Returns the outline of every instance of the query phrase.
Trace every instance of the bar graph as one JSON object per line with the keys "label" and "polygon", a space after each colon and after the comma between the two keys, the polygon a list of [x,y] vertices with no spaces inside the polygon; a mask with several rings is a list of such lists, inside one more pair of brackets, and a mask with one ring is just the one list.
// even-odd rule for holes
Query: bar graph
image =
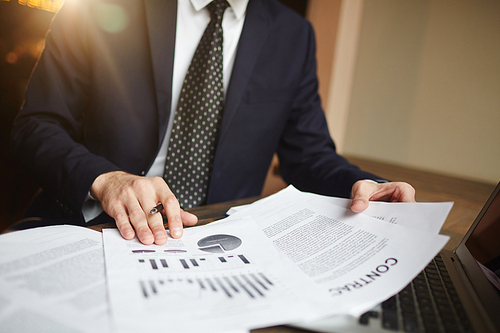
{"label": "bar graph", "polygon": [[198,304],[212,304],[216,302],[230,306],[228,302],[241,301],[254,303],[272,297],[272,293],[278,294],[282,292],[268,275],[259,270],[257,265],[253,265],[252,256],[246,253],[238,252],[243,250],[241,238],[227,234],[213,234],[200,239],[195,243],[198,250],[166,249],[135,249],[129,252],[136,264],[140,277],[137,281],[137,287],[144,300],[148,302],[151,306],[176,299],[193,300]]}
{"label": "bar graph", "polygon": [[167,268],[168,268],[168,265],[166,259],[160,259],[160,260],[162,267]]}
{"label": "bar graph", "polygon": [[238,299],[256,300],[265,298],[272,292],[275,285],[270,278],[261,272],[238,272],[240,273],[222,274],[206,274],[186,276],[177,276],[174,278],[159,278],[147,280],[140,280],[139,285],[140,291],[145,299],[150,299],[156,297],[171,297],[175,294],[181,297],[187,297],[193,299],[199,299],[219,297],[227,300]]}

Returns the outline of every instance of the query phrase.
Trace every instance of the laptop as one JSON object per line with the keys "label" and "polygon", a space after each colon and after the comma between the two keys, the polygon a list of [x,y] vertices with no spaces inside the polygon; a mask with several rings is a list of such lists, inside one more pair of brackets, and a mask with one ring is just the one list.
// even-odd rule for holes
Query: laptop
{"label": "laptop", "polygon": [[500,183],[499,183],[456,249],[452,251],[442,250],[412,282],[399,293],[357,318],[350,316],[336,316],[313,322],[292,325],[297,327],[318,332],[346,332],[350,333],[379,332],[500,332]]}

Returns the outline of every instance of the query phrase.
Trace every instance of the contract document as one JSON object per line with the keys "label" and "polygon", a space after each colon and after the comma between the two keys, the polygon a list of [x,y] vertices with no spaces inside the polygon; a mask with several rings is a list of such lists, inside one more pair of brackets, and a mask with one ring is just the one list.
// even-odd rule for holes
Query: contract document
{"label": "contract document", "polygon": [[[237,208],[232,217],[251,216],[258,224],[264,234],[273,244],[285,261],[289,261],[308,277],[311,282],[321,287],[323,292],[331,296],[331,308],[337,315],[344,314],[356,316],[360,315],[401,290],[416,276],[445,245],[449,237],[436,234],[435,227],[420,228],[417,224],[422,222],[407,218],[405,223],[418,227],[409,227],[387,222],[380,218],[374,218],[364,214],[356,214],[329,199],[301,192],[291,186],[283,191],[244,207]],[[441,226],[449,211],[450,203],[440,207],[445,211],[438,215],[444,220],[436,222]]]}
{"label": "contract document", "polygon": [[[453,202],[438,202],[394,203],[371,201],[367,209],[359,214],[364,214],[383,221],[432,233],[438,234],[442,227],[453,205]],[[315,200],[321,200],[346,209],[350,210],[352,200],[343,198],[333,197],[298,191],[293,186],[289,186],[285,191],[287,196],[294,197],[304,197],[309,196]],[[235,206],[228,210],[227,215],[230,215],[242,210],[250,207],[250,205]],[[276,199],[272,196],[260,200],[263,201]]]}
{"label": "contract document", "polygon": [[101,233],[85,228],[67,225],[37,228],[0,235],[0,332],[110,332]]}
{"label": "contract document", "polygon": [[290,263],[282,263],[278,253],[251,217],[236,218],[230,217],[218,223],[185,229],[182,239],[173,239],[169,237],[165,245],[144,245],[135,240],[124,240],[116,229],[103,229],[103,236],[108,289],[113,320],[117,332],[161,331],[176,332],[225,332],[233,330],[248,329],[322,317],[330,314],[330,296],[308,280],[307,276]]}

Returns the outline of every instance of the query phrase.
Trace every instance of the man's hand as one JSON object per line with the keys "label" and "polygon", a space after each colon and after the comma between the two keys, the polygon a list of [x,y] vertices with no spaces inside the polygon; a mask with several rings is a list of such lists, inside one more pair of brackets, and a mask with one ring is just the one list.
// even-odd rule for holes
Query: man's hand
{"label": "man's hand", "polygon": [[351,210],[354,212],[360,212],[368,208],[369,201],[406,202],[415,202],[415,191],[413,187],[407,183],[403,182],[376,183],[368,181],[362,180],[357,182],[353,185],[351,195],[352,199]]}
{"label": "man's hand", "polygon": [[181,238],[183,231],[183,225],[190,226],[197,224],[197,217],[181,209],[176,198],[162,178],[158,177],[142,177],[119,171],[115,171],[98,176],[91,187],[91,193],[93,197],[100,201],[105,212],[115,219],[116,224],[123,238],[132,239],[136,233],[139,240],[144,244],[154,244],[161,245],[166,243],[167,237],[161,214],[150,214],[151,209],[161,203],[164,207],[162,214],[167,215],[169,232],[173,238]]}

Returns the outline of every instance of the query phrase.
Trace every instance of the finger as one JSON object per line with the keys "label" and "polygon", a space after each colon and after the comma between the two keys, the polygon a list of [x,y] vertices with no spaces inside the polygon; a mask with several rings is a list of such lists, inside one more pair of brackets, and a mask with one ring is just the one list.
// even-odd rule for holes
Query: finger
{"label": "finger", "polygon": [[118,229],[123,238],[128,240],[133,239],[135,235],[134,230],[131,225],[129,219],[125,210],[122,210],[118,212],[114,218]]}
{"label": "finger", "polygon": [[163,219],[161,214],[157,213],[153,214],[149,214],[148,219],[148,221],[149,227],[153,234],[154,238],[154,243],[158,245],[162,245],[166,243],[167,239],[167,234],[165,228],[163,224]]}
{"label": "finger", "polygon": [[163,203],[166,217],[168,222],[168,228],[173,239],[174,238],[178,238],[182,237],[183,231],[183,226],[181,216],[181,210],[178,201],[174,195],[170,192]]}
{"label": "finger", "polygon": [[[144,196],[145,192],[140,192],[139,198],[139,203],[142,210],[142,214],[137,214],[141,216],[144,215],[146,220],[147,225],[154,240],[150,243],[149,234],[147,231],[144,235],[145,237],[144,241],[138,236],[143,244],[148,244],[154,243],[158,245],[162,245],[166,243],[167,239],[167,234],[163,224],[163,220],[162,215],[157,213],[163,209],[162,205],[157,205],[153,199],[151,199],[149,195]],[[142,224],[142,221],[138,222]]]}
{"label": "finger", "polygon": [[415,190],[410,184],[403,182],[397,182],[392,184],[397,187],[397,196],[395,196],[393,201],[406,202],[416,202],[415,195]]}
{"label": "finger", "polygon": [[149,228],[154,238],[154,243],[158,245],[162,245],[166,243],[167,239],[167,234],[163,222],[162,214],[156,214],[164,209],[162,202],[161,204],[161,199],[169,190],[163,178],[157,177],[152,178],[146,178],[148,182],[137,183],[137,189],[136,194],[143,211],[146,217]]}
{"label": "finger", "polygon": [[415,202],[415,191],[413,187],[409,184],[404,182],[390,182],[378,184],[371,194],[369,200],[376,201],[401,202]]}
{"label": "finger", "polygon": [[351,210],[356,213],[362,212],[363,211],[368,208],[369,204],[369,200],[361,199],[353,199],[351,206]]}
{"label": "finger", "polygon": [[144,244],[150,244],[155,243],[159,245],[164,245],[167,239],[167,235],[163,224],[163,220],[160,214],[151,214],[158,203],[157,195],[157,180],[149,178],[141,178],[133,183],[133,195],[129,204],[129,207],[133,207],[133,211],[129,212],[131,221],[135,228],[139,239]]}
{"label": "finger", "polygon": [[128,204],[127,206],[129,214],[129,219],[135,230],[138,238],[140,242],[146,245],[151,245],[154,241],[154,236],[149,226],[148,221],[146,217],[146,214],[137,200],[135,203]]}
{"label": "finger", "polygon": [[352,190],[352,197],[351,210],[356,213],[362,212],[368,207],[370,198],[373,192],[378,184],[373,183],[364,181],[358,181],[353,185]]}
{"label": "finger", "polygon": [[163,209],[163,205],[161,204],[149,209],[146,207],[152,207],[152,204],[144,206],[148,216],[148,223],[154,237],[154,243],[158,245],[162,245],[166,243],[167,239],[167,234],[163,222],[162,214],[160,213]]}
{"label": "finger", "polygon": [[181,209],[181,216],[182,222],[184,226],[195,226],[198,221],[198,220],[197,216],[191,213],[185,211]]}

